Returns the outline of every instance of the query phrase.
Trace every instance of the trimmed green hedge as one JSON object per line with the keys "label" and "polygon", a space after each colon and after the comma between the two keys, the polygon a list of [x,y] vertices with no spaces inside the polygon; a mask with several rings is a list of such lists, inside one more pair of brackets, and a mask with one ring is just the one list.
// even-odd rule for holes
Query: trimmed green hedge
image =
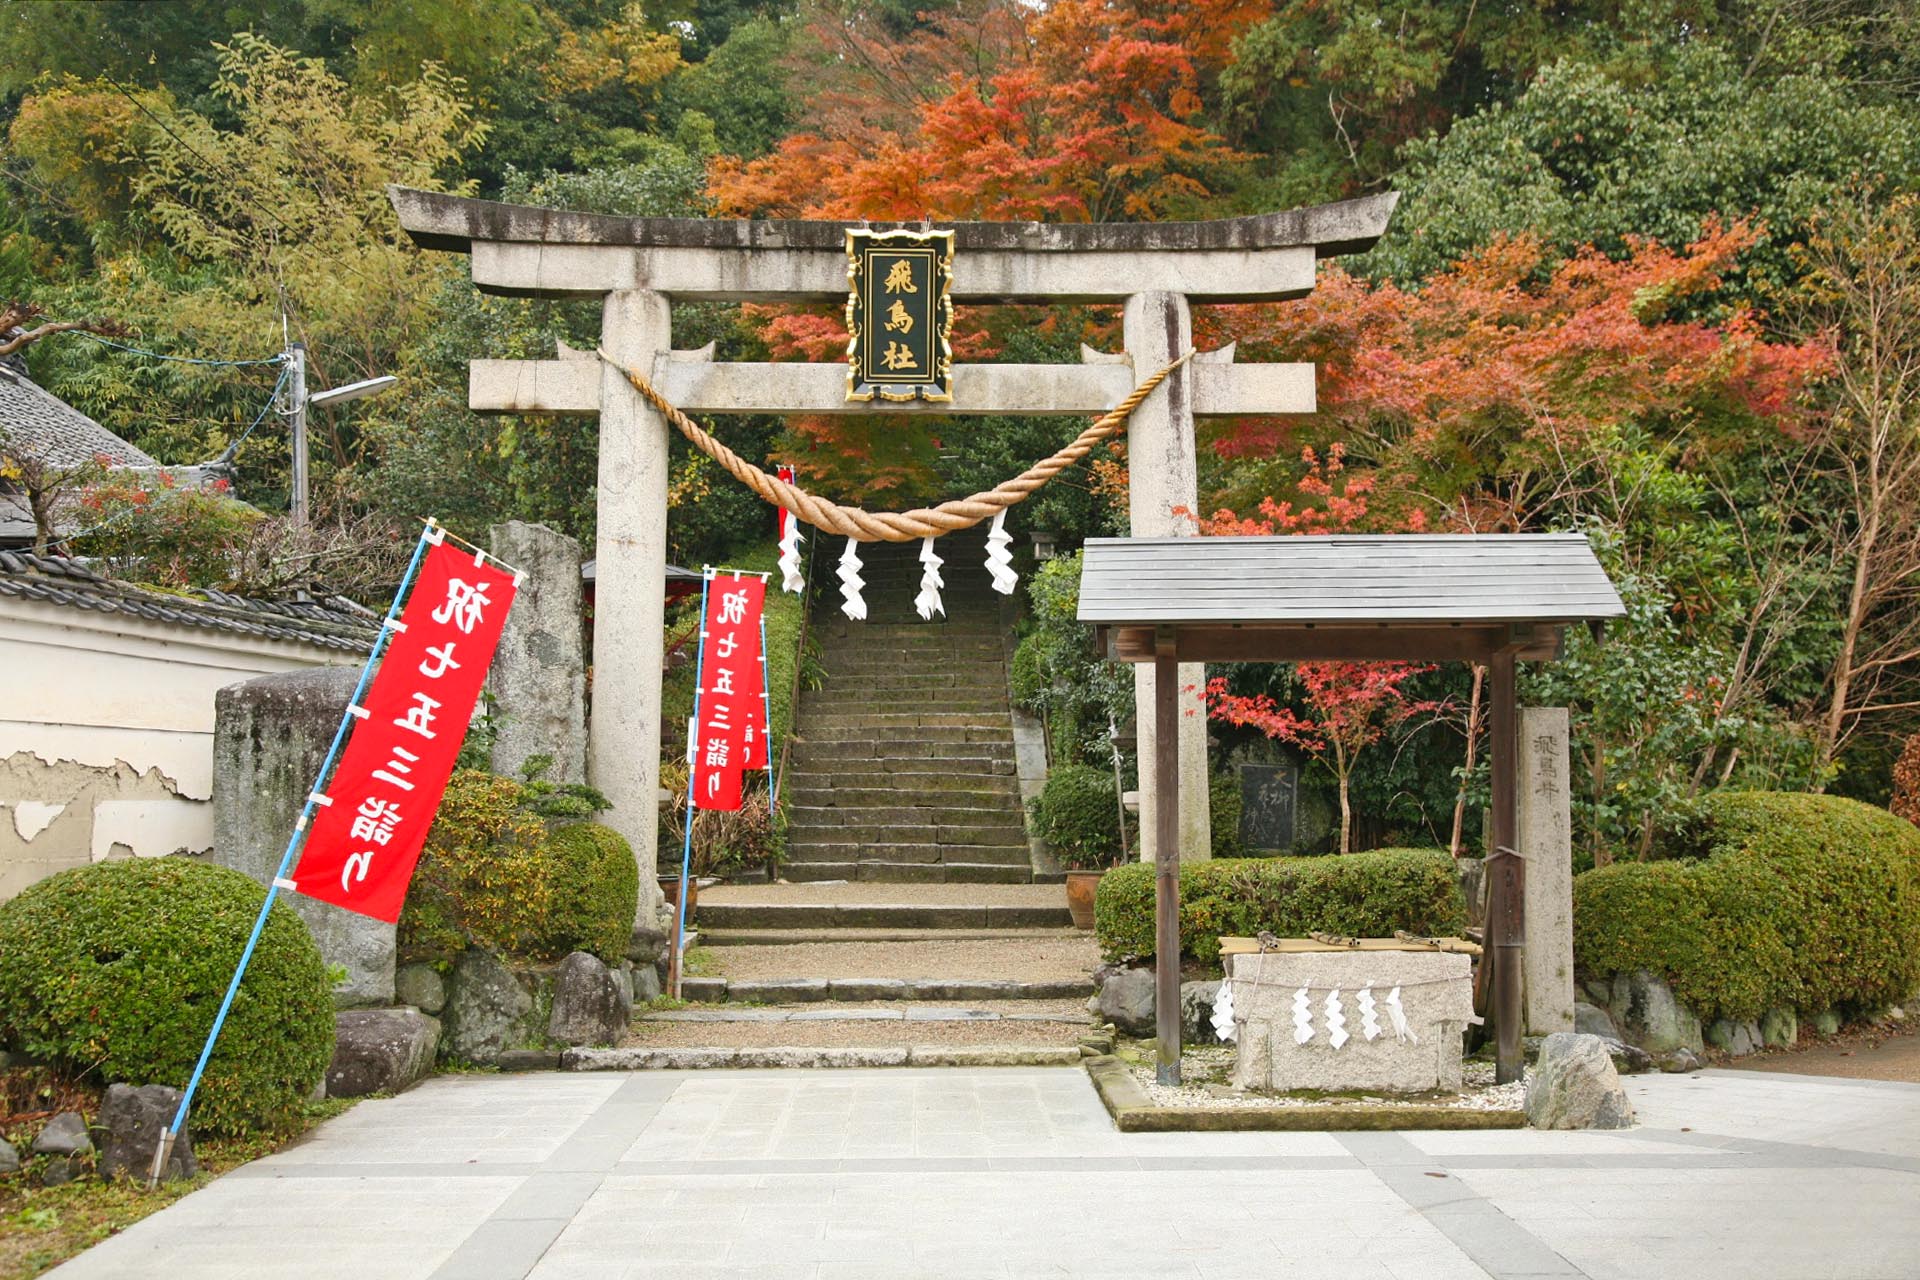
{"label": "trimmed green hedge", "polygon": [[[185,1086],[261,906],[264,888],[238,871],[181,857],[106,862],[68,870],[36,883],[0,907],[0,1045],[101,1081]],[[191,1124],[196,1133],[239,1134],[275,1124],[308,1096],[325,1071],[334,1045],[334,1016],[326,969],[307,929],[289,907],[275,904],[196,1095]]]}
{"label": "trimmed green hedge", "polygon": [[629,842],[613,829],[589,821],[566,826],[552,832],[544,843],[551,895],[548,915],[532,947],[533,955],[556,959],[575,951],[587,951],[615,966],[623,961],[630,942],[639,894],[637,865]]}
{"label": "trimmed green hedge", "polygon": [[1112,772],[1086,765],[1068,764],[1053,767],[1040,795],[1028,805],[1033,832],[1045,840],[1067,869],[1090,870],[1112,865],[1121,855],[1119,806]]}
{"label": "trimmed green hedge", "polygon": [[[1465,927],[1465,908],[1451,857],[1443,850],[1387,849],[1343,855],[1218,860],[1183,865],[1180,872],[1182,952],[1205,963],[1218,959],[1220,936],[1252,936],[1265,929],[1283,936],[1303,936],[1315,930],[1370,937],[1391,936],[1397,929],[1428,935],[1453,935]],[[1136,862],[1109,872],[1101,879],[1096,901],[1096,937],[1109,959],[1154,955],[1154,866]]]}
{"label": "trimmed green hedge", "polygon": [[1681,1000],[1702,1018],[1753,1019],[1772,1008],[1791,1007],[1809,1015],[1833,1009],[1865,1011],[1903,1000],[1920,986],[1920,829],[1882,809],[1839,797],[1791,793],[1727,792],[1706,799],[1700,819],[1662,851],[1686,860],[1611,865],[1575,878],[1575,959],[1583,971],[1597,976],[1642,969],[1664,976]]}

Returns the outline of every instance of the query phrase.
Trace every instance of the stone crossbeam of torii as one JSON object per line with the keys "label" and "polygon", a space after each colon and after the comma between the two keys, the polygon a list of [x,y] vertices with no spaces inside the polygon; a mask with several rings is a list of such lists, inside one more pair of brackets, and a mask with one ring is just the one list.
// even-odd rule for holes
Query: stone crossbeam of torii
{"label": "stone crossbeam of torii", "polygon": [[[602,298],[601,347],[612,360],[641,372],[674,404],[690,414],[900,413],[1097,415],[1115,406],[1140,382],[1187,351],[1191,341],[1190,304],[1287,300],[1312,292],[1318,259],[1367,250],[1383,233],[1398,197],[1392,193],[1290,211],[1202,222],[1118,224],[956,223],[951,294],[959,304],[1105,303],[1123,306],[1123,352],[1108,355],[1084,348],[1081,365],[955,364],[951,402],[848,402],[844,363],[729,363],[671,346],[669,305],[672,300],[803,304],[844,301],[848,287],[845,231],[861,222],[623,217],[503,204],[397,187],[388,193],[404,229],[421,247],[468,253],[475,287],[498,295]],[[642,922],[654,907],[669,425],[616,370],[587,353],[561,353],[555,360],[471,362],[469,404],[477,412],[599,414],[596,615],[588,776],[613,803],[604,820],[631,840],[643,874]],[[1196,418],[1304,414],[1317,407],[1312,364],[1234,364],[1231,344],[1180,367],[1136,409],[1127,426],[1132,535],[1191,535],[1197,497]],[[1204,715],[1182,717],[1182,856],[1204,859],[1210,847]],[[1153,859],[1156,801],[1150,773],[1142,771],[1142,856]],[[1134,671],[1140,706],[1152,706],[1152,663]],[[1152,719],[1139,718],[1142,759],[1154,753]],[[1181,666],[1181,686],[1201,686],[1202,667]]]}

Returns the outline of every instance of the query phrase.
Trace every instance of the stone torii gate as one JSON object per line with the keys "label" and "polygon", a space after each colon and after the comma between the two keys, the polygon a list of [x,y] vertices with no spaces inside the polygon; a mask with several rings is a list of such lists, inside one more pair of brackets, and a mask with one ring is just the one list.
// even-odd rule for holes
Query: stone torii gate
{"label": "stone torii gate", "polygon": [[[712,361],[712,350],[676,351],[671,347],[670,301],[843,302],[848,290],[846,231],[861,224],[827,221],[634,218],[504,204],[395,187],[388,193],[404,228],[421,247],[469,253],[475,287],[501,295],[602,298],[602,348],[612,360],[646,374],[668,401],[693,414],[899,413],[1096,415],[1114,407],[1140,382],[1189,350],[1192,304],[1299,299],[1315,287],[1317,259],[1366,250],[1383,234],[1398,197],[1393,193],[1290,211],[1203,222],[1142,224],[956,223],[951,293],[958,303],[1106,303],[1123,305],[1123,352],[1109,355],[1084,349],[1081,365],[955,364],[950,402],[848,402],[843,363],[729,363]],[[586,353],[551,360],[471,362],[469,407],[480,412],[599,414],[597,588],[589,778],[613,805],[605,820],[632,842],[643,875],[642,920],[649,923],[658,894],[654,879],[668,472],[668,424],[617,369]],[[1131,533],[1142,538],[1194,534],[1176,510],[1197,504],[1196,418],[1309,413],[1317,407],[1312,364],[1234,364],[1231,345],[1182,365],[1135,410],[1128,424]],[[1179,847],[1188,858],[1209,856],[1204,717],[1180,719]],[[1142,857],[1157,856],[1157,787],[1142,769]],[[1154,665],[1134,669],[1139,706],[1154,706]],[[1154,719],[1140,716],[1141,759],[1155,757]],[[1181,685],[1200,684],[1203,667],[1183,664]]]}

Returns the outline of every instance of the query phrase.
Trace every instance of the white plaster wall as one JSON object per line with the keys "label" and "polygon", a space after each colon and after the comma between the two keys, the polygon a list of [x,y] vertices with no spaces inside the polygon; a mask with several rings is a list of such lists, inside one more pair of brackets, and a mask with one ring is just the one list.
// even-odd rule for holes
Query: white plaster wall
{"label": "white plaster wall", "polygon": [[351,653],[10,600],[0,601],[0,901],[57,870],[115,857],[205,853],[213,845],[212,775],[214,700],[217,689],[261,674],[357,661]]}

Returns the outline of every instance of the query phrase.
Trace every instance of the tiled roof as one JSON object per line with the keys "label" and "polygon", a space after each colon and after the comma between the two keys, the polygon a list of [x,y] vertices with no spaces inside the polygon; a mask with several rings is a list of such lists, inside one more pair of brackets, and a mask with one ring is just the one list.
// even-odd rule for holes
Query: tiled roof
{"label": "tiled roof", "polygon": [[112,466],[159,467],[160,462],[34,383],[17,363],[0,364],[0,435],[11,449],[48,465],[63,468],[77,468],[103,455]]}
{"label": "tiled roof", "polygon": [[183,594],[156,591],[103,577],[75,561],[0,550],[0,596],[138,618],[151,621],[318,646],[361,655],[370,649],[379,629],[379,616],[339,596],[324,602],[288,602],[259,600],[207,589],[191,590]]}

